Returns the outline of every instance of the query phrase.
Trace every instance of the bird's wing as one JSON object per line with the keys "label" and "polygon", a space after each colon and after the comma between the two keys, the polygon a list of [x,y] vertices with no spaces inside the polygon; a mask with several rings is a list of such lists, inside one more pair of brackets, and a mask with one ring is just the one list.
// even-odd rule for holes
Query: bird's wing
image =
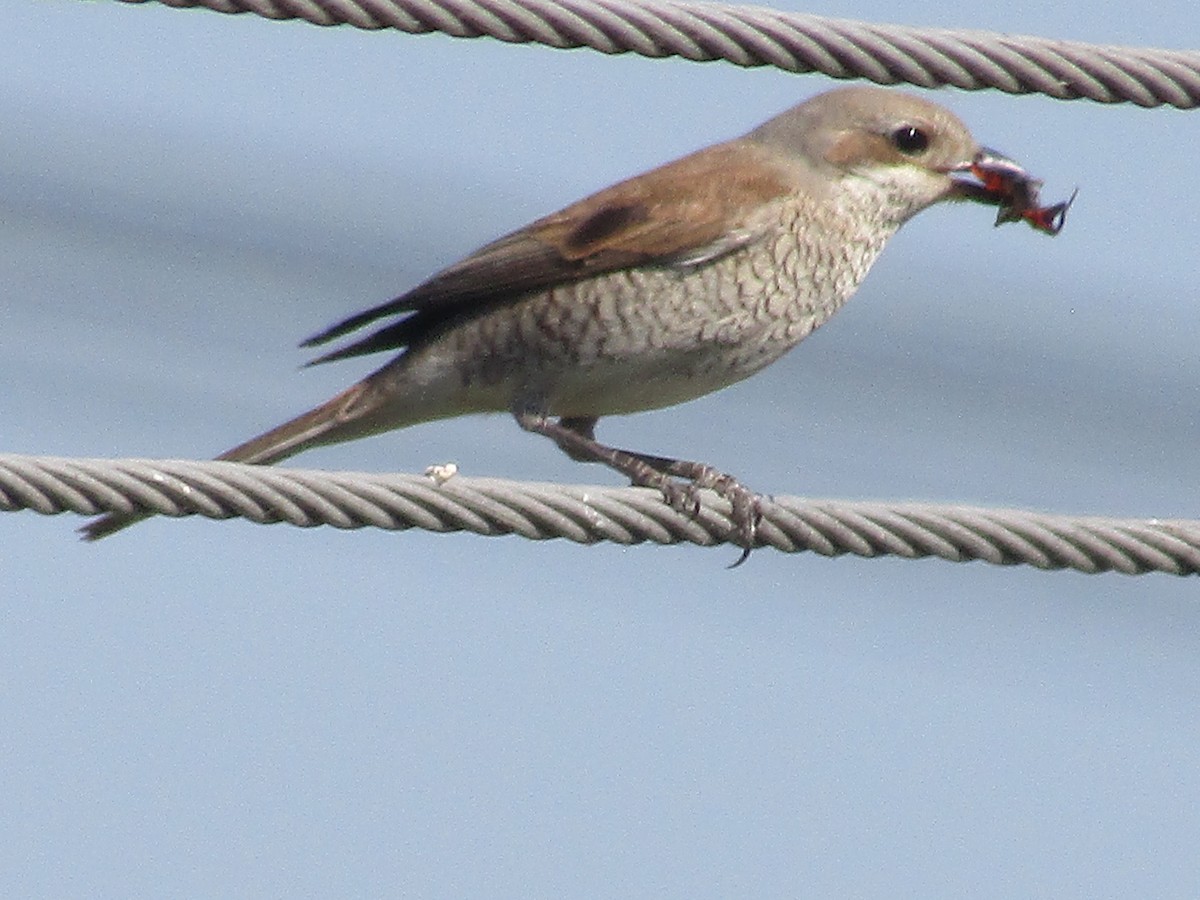
{"label": "bird's wing", "polygon": [[323,344],[379,319],[396,314],[409,314],[359,341],[313,361],[321,362],[407,346],[444,322],[475,314],[534,292],[579,281],[614,270],[654,265],[699,266],[754,241],[761,233],[753,225],[753,213],[794,189],[786,173],[765,157],[755,144],[736,141],[713,147],[601,191],[487,245],[397,299],[354,315],[304,342],[304,347]]}

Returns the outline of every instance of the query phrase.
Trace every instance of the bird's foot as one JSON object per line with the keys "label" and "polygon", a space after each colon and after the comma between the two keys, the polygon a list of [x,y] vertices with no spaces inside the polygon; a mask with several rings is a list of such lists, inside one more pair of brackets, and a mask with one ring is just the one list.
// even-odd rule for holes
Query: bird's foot
{"label": "bird's foot", "polygon": [[[695,518],[700,508],[699,490],[709,489],[730,503],[732,528],[731,541],[742,548],[742,555],[728,568],[734,568],[745,562],[755,545],[758,527],[762,519],[763,497],[745,486],[733,476],[704,463],[648,457],[638,454],[630,453],[648,465],[661,477],[660,483],[648,485],[661,490],[667,503],[677,510]],[[686,481],[682,486],[676,478]],[[666,463],[661,468],[657,463]]]}
{"label": "bird's foot", "polygon": [[742,554],[729,568],[737,567],[747,559],[755,545],[758,526],[762,517],[762,497],[744,486],[735,478],[709,465],[623,450],[599,443],[594,436],[595,418],[565,418],[555,421],[540,413],[517,409],[514,414],[519,425],[526,430],[549,437],[574,460],[600,462],[628,477],[634,485],[658,489],[671,508],[694,518],[700,512],[700,490],[708,489],[730,502],[732,524],[730,540],[742,548]]}
{"label": "bird's foot", "polygon": [[642,477],[630,477],[631,483],[636,486],[657,489],[661,493],[666,504],[676,511],[694,519],[700,511],[700,498],[698,486],[691,482],[678,480],[657,470],[650,470]]}

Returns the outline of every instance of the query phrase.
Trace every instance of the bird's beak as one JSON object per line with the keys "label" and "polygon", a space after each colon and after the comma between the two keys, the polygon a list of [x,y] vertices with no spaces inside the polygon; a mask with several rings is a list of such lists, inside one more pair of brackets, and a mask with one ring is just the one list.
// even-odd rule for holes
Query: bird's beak
{"label": "bird's beak", "polygon": [[1038,196],[1042,181],[1034,177],[1013,160],[989,148],[980,148],[972,159],[951,167],[946,171],[952,175],[961,174],[971,176],[965,179],[953,178],[951,198],[969,200],[999,207],[995,225],[1025,219],[1034,228],[1053,235],[1060,231],[1065,221],[1065,214],[1076,197],[1074,193],[1067,201],[1047,207],[1039,206]]}
{"label": "bird's beak", "polygon": [[969,176],[954,179],[954,190],[957,198],[996,204],[1000,199],[1022,193],[1035,193],[1042,182],[1034,178],[1020,165],[1008,157],[987,147],[978,150],[973,157],[949,168],[948,174]]}

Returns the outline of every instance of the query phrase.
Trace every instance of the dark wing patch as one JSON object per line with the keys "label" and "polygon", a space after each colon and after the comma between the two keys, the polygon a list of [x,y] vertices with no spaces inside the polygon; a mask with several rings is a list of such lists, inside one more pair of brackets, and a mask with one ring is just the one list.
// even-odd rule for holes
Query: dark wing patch
{"label": "dark wing patch", "polygon": [[[355,343],[318,358],[312,364],[410,346],[446,323],[475,315],[534,292],[568,284],[618,269],[669,263],[676,258],[713,258],[703,250],[711,245],[736,249],[756,236],[746,228],[747,218],[764,204],[786,195],[793,187],[781,168],[752,142],[736,141],[704,150],[601,191],[486,246],[398,298],[355,315],[306,340],[302,346],[318,346],[387,316],[408,313],[404,318]],[[740,233],[737,242],[728,238],[732,232]]]}
{"label": "dark wing patch", "polygon": [[590,252],[590,248],[634,225],[645,222],[649,217],[648,209],[642,204],[604,206],[584,220],[565,238],[562,249],[568,253],[577,253],[584,257]]}

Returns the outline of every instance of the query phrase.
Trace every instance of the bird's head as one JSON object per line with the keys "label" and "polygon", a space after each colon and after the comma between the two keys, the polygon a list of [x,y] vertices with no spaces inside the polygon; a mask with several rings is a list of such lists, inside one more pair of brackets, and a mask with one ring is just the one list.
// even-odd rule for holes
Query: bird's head
{"label": "bird's head", "polygon": [[805,189],[835,199],[847,195],[862,197],[870,208],[884,210],[886,218],[897,225],[934,203],[945,199],[970,200],[1000,207],[996,224],[1024,219],[1036,229],[1055,235],[1061,228],[1072,199],[1044,208],[1037,203],[1040,181],[1003,155],[979,146],[960,119],[944,107],[907,93],[875,87],[854,86],[828,91],[782,113],[748,134],[746,140],[785,155],[803,175]]}
{"label": "bird's head", "polygon": [[901,222],[930,205],[956,195],[956,173],[968,172],[981,150],[965,125],[950,111],[921,97],[882,88],[857,86],[832,90],[817,96],[777,116],[747,135],[750,141],[787,153],[811,171],[816,189],[849,188],[873,193]]}

